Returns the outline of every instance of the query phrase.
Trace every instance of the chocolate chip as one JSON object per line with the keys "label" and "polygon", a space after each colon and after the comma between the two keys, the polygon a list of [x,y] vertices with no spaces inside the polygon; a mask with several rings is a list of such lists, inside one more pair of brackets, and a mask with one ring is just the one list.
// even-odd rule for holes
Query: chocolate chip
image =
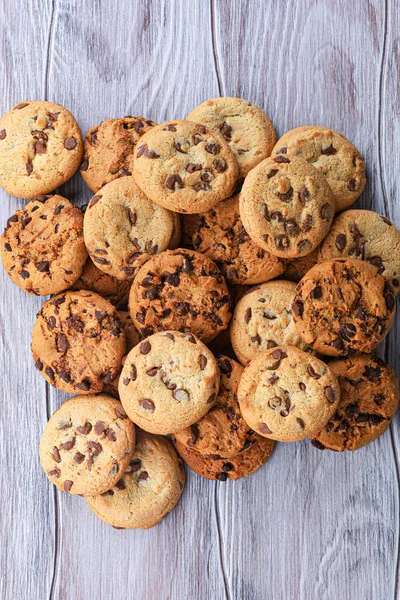
{"label": "chocolate chip", "polygon": [[280,250],[284,250],[285,248],[289,247],[290,243],[289,239],[287,235],[282,234],[280,235],[275,236],[275,243],[276,247]]}
{"label": "chocolate chip", "polygon": [[117,440],[117,436],[114,430],[110,428],[108,428],[106,432],[106,437],[107,435],[108,440],[113,442]]}
{"label": "chocolate chip", "polygon": [[320,299],[322,296],[322,289],[320,286],[316,286],[310,293],[310,297],[314,299]]}
{"label": "chocolate chip", "polygon": [[321,208],[320,210],[320,214],[322,219],[328,221],[330,221],[331,218],[333,213],[333,210],[330,204],[324,204]]}
{"label": "chocolate chip", "polygon": [[272,169],[272,171],[271,169],[267,175],[268,180],[269,179],[276,175],[278,172],[278,170],[276,169]]}
{"label": "chocolate chip", "polygon": [[142,463],[140,459],[134,459],[129,463],[131,468],[132,472],[135,472],[139,471],[142,465]]}
{"label": "chocolate chip", "polygon": [[300,418],[296,418],[297,423],[301,431],[302,430],[305,428],[305,424],[303,420]]}
{"label": "chocolate chip", "polygon": [[258,430],[263,434],[271,434],[272,432],[267,425],[268,424],[262,423],[261,422],[258,426]]}
{"label": "chocolate chip", "polygon": [[355,179],[349,179],[347,182],[347,188],[351,191],[355,191],[359,188],[358,183]]}
{"label": "chocolate chip", "polygon": [[378,366],[376,367],[370,366],[372,365],[367,365],[364,370],[364,371],[363,375],[369,379],[371,381],[373,381],[381,377],[382,372],[380,368]]}
{"label": "chocolate chip", "polygon": [[58,353],[59,352],[64,353],[68,350],[69,346],[69,343],[67,338],[65,334],[59,333],[61,334],[57,334],[56,339],[56,344]]}
{"label": "chocolate chip", "polygon": [[331,143],[329,146],[325,148],[321,148],[321,154],[324,155],[333,155],[337,153],[337,151],[333,146]]}
{"label": "chocolate chip", "polygon": [[151,348],[151,344],[147,340],[143,342],[142,342],[140,346],[140,350],[141,354],[147,355],[150,352]]}
{"label": "chocolate chip", "polygon": [[313,219],[312,215],[308,214],[307,214],[304,219],[303,221],[302,228],[304,232],[308,232],[310,231],[312,227]]}
{"label": "chocolate chip", "polygon": [[168,125],[164,127],[163,130],[166,131],[176,132],[177,131],[175,126],[171,125]]}
{"label": "chocolate chip", "polygon": [[151,368],[147,371],[146,372],[147,375],[151,377],[154,377],[157,373],[159,371],[160,367],[155,367]]}
{"label": "chocolate chip", "polygon": [[301,391],[306,391],[306,384],[302,383],[304,382],[299,382],[299,387]]}
{"label": "chocolate chip", "polygon": [[205,147],[205,149],[208,153],[213,154],[217,154],[219,153],[221,148],[219,144],[211,142],[208,142]]}
{"label": "chocolate chip", "polygon": [[284,202],[288,202],[293,196],[293,189],[291,186],[288,191],[284,193],[280,193],[278,192],[277,194],[280,200]]}
{"label": "chocolate chip", "polygon": [[89,379],[85,378],[80,382],[76,384],[76,387],[81,390],[84,391],[89,391],[91,386],[91,383]]}
{"label": "chocolate chip", "polygon": [[13,108],[15,109],[21,109],[29,105],[29,103],[20,103]]}
{"label": "chocolate chip", "polygon": [[49,268],[50,264],[49,261],[40,261],[36,266],[37,270],[40,272],[49,272]]}
{"label": "chocolate chip", "polygon": [[83,426],[77,426],[76,429],[77,432],[83,435],[88,435],[92,429],[92,426],[90,422],[86,422]]}
{"label": "chocolate chip", "polygon": [[139,474],[138,479],[138,481],[142,481],[147,480],[149,476],[147,471],[143,471]]}
{"label": "chocolate chip", "polygon": [[88,158],[85,158],[82,162],[80,168],[81,171],[87,171],[89,165],[89,161]]}
{"label": "chocolate chip", "polygon": [[232,130],[232,126],[228,125],[225,121],[221,128],[220,129],[221,133],[225,139],[229,141],[231,140]]}
{"label": "chocolate chip", "polygon": [[12,248],[10,244],[9,243],[5,243],[4,245],[4,249],[9,252],[12,251]]}
{"label": "chocolate chip", "polygon": [[143,399],[141,400],[140,401],[140,406],[145,410],[152,413],[154,412],[155,408],[154,402],[150,399]]}
{"label": "chocolate chip", "polygon": [[193,188],[196,192],[201,191],[209,191],[212,189],[210,185],[207,183],[203,181],[200,181],[193,185]]}
{"label": "chocolate chip", "polygon": [[48,472],[48,475],[51,477],[55,476],[55,477],[59,478],[61,474],[61,470],[57,468],[54,469]]}
{"label": "chocolate chip", "polygon": [[53,447],[52,455],[53,455],[54,460],[58,463],[62,462],[61,461],[61,457],[59,451],[57,447]]}
{"label": "chocolate chip", "polygon": [[303,315],[304,307],[303,303],[300,301],[295,301],[292,306],[292,310],[295,316],[301,316]]}
{"label": "chocolate chip", "polygon": [[30,176],[32,174],[33,170],[33,165],[30,159],[25,163],[25,168],[28,176]]}
{"label": "chocolate chip", "polygon": [[216,158],[216,159],[213,160],[213,164],[215,168],[218,173],[221,173],[227,170],[227,165],[225,161]]}
{"label": "chocolate chip", "polygon": [[77,146],[78,142],[74,137],[69,137],[65,139],[64,143],[64,147],[68,150],[72,150]]}
{"label": "chocolate chip", "polygon": [[172,174],[168,175],[165,181],[165,184],[167,188],[173,191],[177,188],[181,188],[183,187],[183,183],[181,177],[177,174]]}
{"label": "chocolate chip", "polygon": [[70,492],[71,489],[73,485],[73,482],[70,480],[65,480],[63,485],[65,493],[66,492]]}
{"label": "chocolate chip", "polygon": [[341,339],[339,338],[337,338],[337,339],[333,341],[331,345],[337,350],[339,351],[343,351],[344,349],[344,345]]}
{"label": "chocolate chip", "polygon": [[98,264],[105,265],[109,265],[110,263],[107,259],[100,257],[95,257],[97,256],[93,257],[92,256],[92,260]]}
{"label": "chocolate chip", "polygon": [[35,366],[40,372],[43,368],[43,362],[39,359],[38,358],[35,362]]}
{"label": "chocolate chip", "polygon": [[61,448],[67,451],[71,450],[74,447],[76,439],[74,436],[72,439],[68,441],[61,444]]}
{"label": "chocolate chip", "polygon": [[55,377],[53,369],[50,367],[46,367],[45,369],[45,373],[49,378],[52,381],[54,381]]}
{"label": "chocolate chip", "polygon": [[290,163],[290,159],[287,157],[282,155],[278,155],[274,157],[274,161],[279,164],[282,163]]}
{"label": "chocolate chip", "polygon": [[96,195],[94,196],[93,196],[89,203],[88,207],[89,209],[93,207],[101,198],[100,196]]}
{"label": "chocolate chip", "polygon": [[341,323],[340,326],[340,331],[342,338],[346,341],[350,341],[350,338],[353,338],[355,335],[357,330],[356,329],[355,325],[351,323]]}
{"label": "chocolate chip", "polygon": [[34,147],[34,153],[37,154],[42,154],[46,153],[47,149],[47,145],[45,141],[41,140],[39,140],[35,142]]}
{"label": "chocolate chip", "polygon": [[232,372],[233,367],[231,361],[227,358],[221,358],[219,359],[218,360],[218,367],[221,374],[226,375]]}
{"label": "chocolate chip", "polygon": [[331,404],[335,403],[336,397],[334,389],[330,386],[326,386],[324,392],[325,390],[325,395],[329,403],[331,403]]}
{"label": "chocolate chip", "polygon": [[358,319],[363,320],[367,320],[367,315],[363,308],[361,307],[359,307],[355,313],[355,317]]}
{"label": "chocolate chip", "polygon": [[299,232],[299,227],[297,223],[294,219],[290,219],[285,222],[285,223],[284,227],[287,234],[293,237],[297,236]]}
{"label": "chocolate chip", "polygon": [[179,273],[172,273],[167,276],[166,281],[168,284],[174,287],[178,287],[180,283],[180,278],[178,274]]}
{"label": "chocolate chip", "polygon": [[189,392],[184,389],[180,388],[174,390],[172,396],[173,394],[174,399],[178,401],[179,402],[185,402],[189,400],[190,398]]}
{"label": "chocolate chip", "polygon": [[345,235],[344,234],[340,234],[336,237],[335,244],[336,246],[339,251],[341,251],[345,248],[347,241],[347,239]]}
{"label": "chocolate chip", "polygon": [[373,399],[375,404],[380,407],[384,404],[385,400],[385,396],[382,394],[376,394]]}
{"label": "chocolate chip", "polygon": [[1,130],[0,131],[0,140],[4,140],[5,139],[7,134],[6,135],[6,131],[7,130],[3,129]]}
{"label": "chocolate chip", "polygon": [[87,450],[94,456],[95,456],[99,455],[102,451],[102,445],[98,442],[93,441],[89,441],[87,444]]}
{"label": "chocolate chip", "polygon": [[204,370],[208,362],[207,357],[202,354],[199,357],[199,365],[201,370]]}
{"label": "chocolate chip", "polygon": [[187,172],[192,173],[203,169],[202,164],[188,163],[188,164],[186,167]]}
{"label": "chocolate chip", "polygon": [[252,313],[252,311],[250,307],[249,306],[246,310],[244,318],[245,323],[248,324],[251,319]]}

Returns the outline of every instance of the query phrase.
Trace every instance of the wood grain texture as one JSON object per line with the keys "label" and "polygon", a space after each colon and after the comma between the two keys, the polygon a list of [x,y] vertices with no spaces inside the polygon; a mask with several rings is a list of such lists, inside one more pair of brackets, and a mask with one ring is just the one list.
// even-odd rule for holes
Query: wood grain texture
{"label": "wood grain texture", "polygon": [[[12,285],[1,270],[0,301],[1,437],[0,598],[17,600],[28,599],[85,600],[100,598],[147,600],[270,600],[382,600],[399,598],[399,473],[400,451],[399,418],[380,440],[353,454],[320,453],[308,443],[278,445],[271,461],[250,478],[238,482],[212,483],[188,472],[188,483],[178,507],[157,527],[148,531],[115,531],[96,519],[83,500],[55,492],[40,469],[36,448],[47,417],[67,396],[48,387],[34,370],[29,350],[31,327],[42,300],[29,297]],[[7,0],[0,4],[2,34],[0,71],[3,88],[0,110],[2,114],[19,100],[42,98],[65,104],[77,118],[84,132],[107,117],[141,114],[156,121],[185,116],[198,102],[222,94],[244,97],[263,107],[280,133],[300,124],[326,125],[344,132],[359,148],[368,165],[368,187],[356,205],[385,213],[400,227],[397,179],[400,168],[399,6],[396,0],[345,1],[341,0],[190,0],[135,0],[118,4],[104,0],[24,0],[18,4]],[[78,175],[59,190],[74,202],[85,203],[91,195]],[[400,340],[400,327],[397,322],[382,350],[393,367],[400,371],[396,340]],[[0,223],[24,202],[0,193]]]}

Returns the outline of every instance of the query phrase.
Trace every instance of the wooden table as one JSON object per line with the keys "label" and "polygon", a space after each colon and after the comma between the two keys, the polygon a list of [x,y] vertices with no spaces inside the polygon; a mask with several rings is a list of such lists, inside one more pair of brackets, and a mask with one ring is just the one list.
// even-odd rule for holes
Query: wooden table
{"label": "wooden table", "polygon": [[[297,444],[279,444],[270,462],[250,478],[236,482],[208,482],[190,472],[181,503],[161,524],[149,531],[116,531],[95,518],[83,499],[56,492],[41,470],[37,450],[40,435],[50,414],[67,396],[46,385],[34,368],[29,349],[32,326],[43,299],[28,296],[12,284],[1,269],[0,296],[1,399],[0,478],[0,597],[9,600],[95,600],[220,600],[374,600],[399,598],[399,472],[400,450],[399,418],[379,440],[354,454],[317,451],[308,441]],[[380,211],[400,226],[399,200],[400,146],[400,8],[397,0],[118,0],[3,0],[0,7],[1,39],[0,54],[1,114],[21,100],[45,99],[66,105],[78,119],[83,132],[106,118],[140,114],[158,121],[187,116],[188,111],[207,98],[223,95],[245,97],[265,109],[280,134],[299,124],[325,125],[341,131],[355,143],[367,161],[368,185],[357,206]],[[382,349],[382,354],[398,372],[399,318]],[[81,204],[91,196],[78,174],[60,192]],[[0,193],[1,223],[25,202]]]}

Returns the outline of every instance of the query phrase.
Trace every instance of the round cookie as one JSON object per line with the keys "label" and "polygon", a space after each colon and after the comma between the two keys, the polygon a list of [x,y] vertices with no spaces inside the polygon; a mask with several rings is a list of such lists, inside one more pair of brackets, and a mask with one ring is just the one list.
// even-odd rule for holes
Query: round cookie
{"label": "round cookie", "polygon": [[243,368],[235,361],[225,356],[220,356],[217,360],[218,367],[220,374],[220,387],[215,404],[204,417],[190,427],[176,433],[175,438],[186,447],[206,457],[214,459],[229,458],[236,456],[250,447],[255,443],[255,435],[244,420],[241,415],[237,398],[237,391]]}
{"label": "round cookie", "polygon": [[286,258],[296,258],[309,254],[318,246],[329,230],[333,217],[335,205],[332,192],[325,178],[317,169],[302,158],[290,158],[284,155],[279,155],[264,160],[251,171],[244,182],[240,197],[240,213],[244,226],[254,243],[274,255]]}
{"label": "round cookie", "polygon": [[173,435],[172,439],[176,449],[187,465],[194,471],[201,476],[211,480],[218,480],[224,482],[228,479],[237,480],[252,474],[268,461],[273,451],[275,445],[274,441],[255,434],[255,443],[248,449],[237,456],[226,459],[215,459],[204,456],[192,449],[182,444]]}
{"label": "round cookie", "polygon": [[234,154],[223,137],[215,132],[191,121],[180,120],[164,123],[154,127],[144,135],[136,149],[133,171],[135,181],[149,198],[164,207],[180,213],[197,213],[206,211],[223,199],[229,197],[232,193],[238,177],[239,168]]}
{"label": "round cookie", "polygon": [[219,203],[207,212],[199,215],[193,236],[193,244],[194,248],[207,256],[215,262],[229,283],[247,285],[263,282],[274,278],[282,274],[286,265],[285,260],[272,255],[255,245],[243,226],[239,211],[239,197],[235,196]]}
{"label": "round cookie", "polygon": [[176,432],[193,424],[206,414],[216,399],[219,387],[219,373],[216,361],[209,349],[192,334],[169,331],[154,334],[138,345],[128,354],[120,377],[119,390],[121,401],[129,417],[140,427],[146,431],[165,435]]}
{"label": "round cookie", "polygon": [[176,228],[175,218],[171,212],[149,200],[136,184],[132,177],[124,177],[108,184],[97,193],[91,200],[85,213],[84,220],[84,234],[86,247],[93,261],[99,269],[120,280],[133,279],[139,267],[155,254],[167,249]]}
{"label": "round cookie", "polygon": [[75,282],[81,274],[87,257],[83,236],[83,215],[80,208],[70,203],[67,199],[57,195],[40,196],[27,203],[23,210],[18,210],[9,218],[4,232],[0,240],[1,258],[7,274],[18,287],[29,293],[43,296],[60,292]]}
{"label": "round cookie", "polygon": [[184,249],[165,251],[151,258],[139,271],[132,284],[129,300],[131,317],[136,327],[144,337],[156,332],[170,329],[191,332],[198,336],[205,343],[209,342],[227,327],[231,315],[229,294],[225,281],[216,265],[206,257],[200,253]]}
{"label": "round cookie", "polygon": [[38,314],[33,330],[31,348],[36,367],[44,378],[55,387],[69,393],[98,393],[117,376],[126,347],[125,335],[116,310],[109,302],[100,296],[88,291],[68,291],[57,295],[44,303]]}
{"label": "round cookie", "polygon": [[316,265],[299,282],[292,308],[293,317],[297,331],[304,341],[312,346],[315,351],[331,356],[345,356],[363,352],[369,353],[377,347],[389,330],[393,321],[395,310],[395,300],[392,288],[378,272],[377,267],[357,259],[333,259]]}
{"label": "round cookie", "polygon": [[78,168],[81,161],[83,148],[81,132],[75,118],[67,109],[60,105],[44,101],[26,101],[16,105],[0,119],[0,186],[13,196],[28,198],[43,194],[47,194],[70,179]]}
{"label": "round cookie", "polygon": [[59,489],[74,495],[93,496],[105,492],[115,485],[122,476],[130,461],[135,447],[135,429],[133,424],[127,417],[119,402],[107,395],[94,395],[76,396],[68,400],[52,415],[45,428],[40,443],[39,451],[41,464],[48,478]]}
{"label": "round cookie", "polygon": [[340,398],[340,388],[336,377],[325,363],[313,356],[304,352],[298,348],[289,346],[282,346],[269,350],[252,361],[245,369],[239,384],[238,394],[239,402],[243,417],[252,429],[265,437],[279,441],[290,442],[301,440],[316,435],[326,424],[335,412]]}
{"label": "round cookie", "polygon": [[335,198],[336,212],[341,211],[352,205],[362,192],[366,183],[365,166],[358,150],[346,137],[339,133],[324,127],[314,126],[302,126],[286,132],[278,141],[272,151],[272,155],[277,154],[286,154],[291,157],[301,157],[314,165],[326,178]]}
{"label": "round cookie", "polygon": [[142,135],[151,129],[155,123],[142,117],[129,117],[109,119],[89,129],[84,140],[84,154],[80,169],[80,174],[91,191],[95,193],[106,184],[120,177],[132,175],[134,154],[134,150]]}
{"label": "round cookie", "polygon": [[291,309],[296,292],[296,285],[291,281],[275,280],[250,289],[239,301],[236,305],[230,327],[231,342],[235,353],[240,362],[245,366],[252,360],[271,348],[284,345],[296,346],[306,351],[311,350],[303,341],[297,332],[293,321]]}
{"label": "round cookie", "polygon": [[282,277],[291,281],[298,283],[302,278],[318,261],[318,248],[312,252],[308,255],[294,259],[288,262],[286,269]]}
{"label": "round cookie", "polygon": [[276,132],[268,116],[257,106],[245,100],[231,97],[220,97],[208,100],[198,106],[188,115],[187,119],[203,125],[221,134],[234,152],[238,162],[241,177],[245,177],[251,169],[264,159],[270,156],[276,140]]}
{"label": "round cookie", "polygon": [[349,450],[353,451],[364,446],[377,438],[384,433],[392,421],[399,404],[399,386],[397,376],[388,365],[378,358],[366,355],[362,355],[354,357],[334,360],[329,363],[329,367],[338,379],[340,387],[340,401],[336,411],[327,424],[311,443],[318,448],[339,451]]}
{"label": "round cookie", "polygon": [[102,494],[86,499],[89,506],[96,516],[105,522],[118,529],[127,529],[134,528],[147,529],[157,524],[175,507],[181,496],[185,481],[185,475],[183,465],[171,444],[164,438],[138,430],[135,451],[123,476],[112,489]]}
{"label": "round cookie", "polygon": [[351,257],[367,261],[377,267],[379,272],[392,287],[396,295],[400,288],[400,231],[385,217],[373,211],[352,209],[339,214],[334,220],[330,231],[321,245],[319,252],[319,261],[340,257]]}
{"label": "round cookie", "polygon": [[100,295],[113,304],[118,309],[126,308],[128,304],[129,294],[131,286],[131,281],[127,280],[121,281],[105,273],[96,267],[89,257],[83,269],[83,271],[79,279],[71,286],[70,290],[88,290]]}

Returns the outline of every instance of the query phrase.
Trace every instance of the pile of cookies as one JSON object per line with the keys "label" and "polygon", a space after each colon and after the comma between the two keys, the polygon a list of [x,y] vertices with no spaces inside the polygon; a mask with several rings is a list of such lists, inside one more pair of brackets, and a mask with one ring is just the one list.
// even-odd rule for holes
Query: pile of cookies
{"label": "pile of cookies", "polygon": [[[43,304],[34,325],[31,348],[35,367],[48,383],[74,396],[62,404],[48,422],[40,443],[40,460],[47,476],[60,490],[85,497],[94,514],[116,528],[148,528],[159,522],[179,501],[185,481],[183,461],[201,476],[220,481],[248,476],[269,460],[276,441],[293,442],[309,438],[316,449],[355,450],[374,440],[387,429],[399,404],[398,380],[392,369],[375,354],[393,323],[396,295],[400,288],[400,233],[387,218],[371,211],[349,209],[362,192],[366,182],[364,163],[356,147],[341,134],[323,127],[302,126],[285,133],[278,141],[271,120],[255,105],[237,98],[218,98],[202,103],[184,119],[158,124],[141,116],[110,119],[90,129],[83,141],[76,119],[62,106],[42,101],[21,102],[0,119],[0,184],[9,194],[32,200],[9,218],[0,242],[3,265],[11,280],[26,293],[52,297]],[[94,195],[87,206],[80,208],[53,191],[78,171]]]}

